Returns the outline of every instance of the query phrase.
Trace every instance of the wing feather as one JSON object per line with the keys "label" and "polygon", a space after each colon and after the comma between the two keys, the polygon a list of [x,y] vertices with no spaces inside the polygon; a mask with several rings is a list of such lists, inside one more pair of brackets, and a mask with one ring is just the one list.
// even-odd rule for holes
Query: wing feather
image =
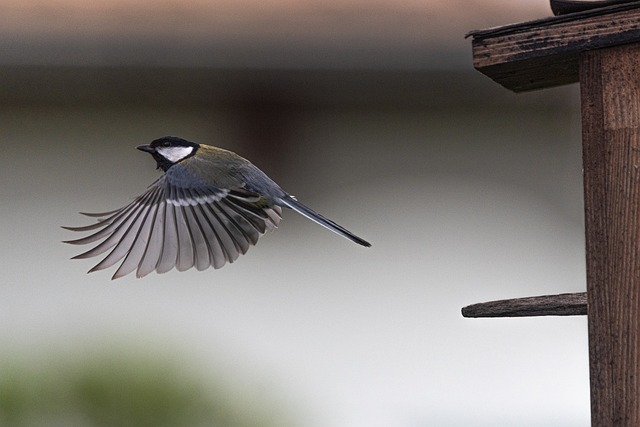
{"label": "wing feather", "polygon": [[247,218],[244,213],[226,200],[223,200],[217,205],[231,221],[238,226],[241,231],[247,238],[251,245],[255,245],[260,237],[261,233],[258,226],[255,225],[252,217]]}
{"label": "wing feather", "polygon": [[164,243],[165,209],[166,201],[161,199],[156,209],[155,217],[153,220],[153,225],[146,250],[137,268],[136,275],[138,278],[143,277],[155,270],[158,266],[162,252]]}
{"label": "wing feather", "polygon": [[269,217],[268,226],[270,229],[274,229],[278,227],[280,222],[282,218],[282,210],[280,206],[276,205],[274,205],[269,209],[265,209],[265,211]]}
{"label": "wing feather", "polygon": [[102,242],[90,250],[74,257],[74,259],[81,259],[88,258],[100,255],[118,244],[126,234],[131,226],[138,216],[145,208],[145,202],[152,196],[151,191],[138,201],[132,203],[126,210],[127,213],[116,219],[105,227],[106,228],[82,239],[70,242],[74,244],[84,244],[89,243],[105,238]]}
{"label": "wing feather", "polygon": [[156,271],[159,273],[165,273],[176,267],[179,250],[179,243],[175,207],[175,206],[169,203],[165,202],[165,213],[163,235],[163,243],[160,260],[159,259]]}
{"label": "wing feather", "polygon": [[178,271],[184,271],[194,266],[195,263],[193,245],[191,238],[191,235],[185,215],[184,210],[184,206],[175,206],[174,208],[178,242],[178,254],[176,266]]}
{"label": "wing feather", "polygon": [[127,216],[140,207],[140,204],[148,194],[144,194],[143,196],[121,209],[118,213],[113,215],[114,216],[99,221],[94,224],[82,227],[62,227],[72,231],[88,231],[103,227],[103,229],[83,238],[75,240],[67,241],[64,243],[77,244],[85,244],[97,241],[109,235],[127,219]]}
{"label": "wing feather", "polygon": [[222,267],[226,263],[227,258],[218,235],[219,231],[211,224],[211,220],[207,217],[206,212],[201,205],[193,207],[194,213],[200,225],[207,242],[210,256],[210,265],[217,269]]}
{"label": "wing feather", "polygon": [[100,213],[94,213],[80,212],[80,214],[88,217],[92,217],[99,218],[108,217],[118,213],[122,210],[122,208],[111,211]]}
{"label": "wing feather", "polygon": [[[196,217],[193,205],[190,204],[184,207],[184,211],[185,217],[191,238],[192,238],[194,254],[194,264],[197,270],[201,271],[211,266],[213,260],[210,259],[209,245],[204,235],[201,225]],[[184,189],[181,192],[183,198],[187,198],[191,195],[188,190]]]}
{"label": "wing feather", "polygon": [[[214,268],[221,268],[227,261],[232,262],[239,257],[238,247],[233,241],[233,239],[224,225],[219,219],[215,212],[212,208],[213,204],[209,203],[207,204],[200,204],[194,208],[209,244]],[[198,190],[191,191],[195,196],[202,198],[204,195]]]}
{"label": "wing feather", "polygon": [[137,230],[133,229],[128,232],[134,235],[133,241],[125,258],[113,276],[113,279],[119,278],[130,273],[138,268],[144,256],[148,246],[153,225],[156,219],[156,215],[161,195],[161,191],[155,191],[154,196],[148,207],[141,216],[141,222]]}
{"label": "wing feather", "polygon": [[219,268],[234,261],[256,243],[262,234],[277,227],[281,219],[281,208],[270,203],[260,195],[242,188],[230,190],[215,187],[198,182],[187,188],[184,183],[192,183],[178,174],[170,174],[171,169],[148,188],[146,192],[124,207],[109,212],[84,214],[99,220],[94,224],[80,227],[63,227],[72,231],[91,232],[88,236],[66,242],[78,245],[99,242],[93,248],[73,258],[90,258],[110,251],[90,272],[101,270],[121,262],[112,279],[122,277],[136,270],[136,277],[143,277],[154,271],[164,273],[176,268],[179,272],[192,268],[203,270],[209,267]]}
{"label": "wing feather", "polygon": [[216,213],[214,209],[209,209],[205,206],[200,207],[205,214],[211,227],[215,230],[222,249],[224,253],[225,260],[231,263],[237,259],[241,253],[241,245],[246,245],[246,240],[242,234],[238,237],[245,242],[236,242],[233,236],[225,224]]}
{"label": "wing feather", "polygon": [[235,215],[233,219],[239,220],[241,219],[250,224],[251,227],[258,233],[254,242],[254,244],[257,243],[257,238],[266,231],[266,227],[264,219],[254,214],[251,210],[247,208],[240,202],[233,200],[226,199],[222,201]]}
{"label": "wing feather", "polygon": [[138,234],[138,232],[150,208],[150,205],[146,205],[141,207],[133,219],[129,224],[121,238],[117,242],[111,251],[106,257],[89,271],[92,272],[104,269],[112,266],[128,254]]}
{"label": "wing feather", "polygon": [[[212,212],[211,213],[216,219],[226,230],[230,239],[234,245],[240,252],[240,254],[245,254],[253,243],[252,244],[252,239],[249,234],[245,233],[240,225],[228,214],[220,203],[216,203],[204,207]],[[256,230],[251,227],[252,232]]]}

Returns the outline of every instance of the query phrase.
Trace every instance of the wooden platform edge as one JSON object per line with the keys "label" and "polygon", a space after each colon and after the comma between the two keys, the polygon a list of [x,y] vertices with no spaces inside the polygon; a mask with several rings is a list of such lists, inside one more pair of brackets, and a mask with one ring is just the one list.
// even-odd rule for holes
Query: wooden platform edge
{"label": "wooden platform edge", "polygon": [[591,0],[587,1],[583,0],[550,0],[551,11],[557,16],[574,13],[578,13],[590,10],[635,2],[635,0]]}
{"label": "wooden platform edge", "polygon": [[571,293],[500,300],[474,304],[462,308],[462,316],[468,318],[524,317],[543,316],[562,316],[587,315],[587,292],[581,292],[579,293]]}
{"label": "wooden platform edge", "polygon": [[564,15],[556,16],[549,16],[525,22],[509,24],[489,28],[472,30],[465,34],[465,38],[471,38],[475,40],[479,40],[515,34],[529,31],[533,29],[543,28],[560,24],[582,20],[588,18],[622,12],[640,7],[640,0],[636,0],[593,9],[589,9]]}
{"label": "wooden platform edge", "polygon": [[579,59],[582,52],[640,42],[640,1],[633,2],[522,23],[473,32],[469,34],[472,38],[473,64],[476,69],[511,91],[521,92],[558,86],[577,82],[579,77]]}

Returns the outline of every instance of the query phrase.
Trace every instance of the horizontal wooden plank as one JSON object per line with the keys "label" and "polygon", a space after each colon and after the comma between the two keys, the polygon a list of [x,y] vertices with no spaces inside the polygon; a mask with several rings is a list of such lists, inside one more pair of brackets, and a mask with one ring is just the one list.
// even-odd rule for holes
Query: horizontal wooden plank
{"label": "horizontal wooden plank", "polygon": [[500,300],[470,305],[462,309],[462,315],[465,317],[476,318],[499,317],[519,317],[542,316],[556,316],[587,315],[587,295],[585,291],[580,293],[572,293]]}
{"label": "horizontal wooden plank", "polygon": [[620,4],[630,3],[636,0],[550,0],[550,5],[554,15],[563,15],[573,13]]}
{"label": "horizontal wooden plank", "polygon": [[518,24],[471,32],[474,67],[506,88],[518,92],[538,89],[578,82],[578,60],[581,52],[631,43],[640,42],[640,1]]}

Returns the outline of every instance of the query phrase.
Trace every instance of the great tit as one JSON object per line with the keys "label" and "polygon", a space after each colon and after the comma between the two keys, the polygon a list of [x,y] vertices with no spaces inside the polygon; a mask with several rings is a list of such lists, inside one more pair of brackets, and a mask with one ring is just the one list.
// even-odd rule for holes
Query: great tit
{"label": "great tit", "polygon": [[362,246],[369,247],[370,243],[300,203],[249,161],[230,151],[207,145],[194,143],[178,137],[166,136],[135,148],[151,154],[164,174],[148,187],[147,191],[122,208],[110,212],[82,214],[97,219],[97,223],[82,227],[62,227],[72,231],[95,231],[90,236],[65,242],[80,245],[102,241],[90,250],[74,257],[80,259],[94,257],[111,250],[107,256],[88,272],[94,272],[112,266],[124,258],[112,279],[119,278],[136,270],[137,277],[142,277],[153,271],[164,273],[176,267],[179,272],[195,267],[201,271],[212,266],[216,269],[234,261],[256,243],[262,234],[277,227],[281,219],[282,207],[290,208],[326,228]]}

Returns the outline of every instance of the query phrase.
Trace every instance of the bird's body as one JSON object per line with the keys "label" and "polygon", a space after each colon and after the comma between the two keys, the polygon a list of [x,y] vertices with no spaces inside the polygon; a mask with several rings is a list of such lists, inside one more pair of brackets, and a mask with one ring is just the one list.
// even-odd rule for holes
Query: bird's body
{"label": "bird's body", "polygon": [[254,245],[262,234],[278,226],[281,218],[281,207],[290,208],[330,230],[364,246],[370,244],[332,221],[327,219],[300,203],[249,161],[230,151],[202,144],[197,144],[175,137],[164,137],[136,148],[151,154],[164,172],[144,193],[127,206],[112,212],[85,215],[100,218],[97,223],[83,227],[64,227],[73,231],[96,231],[87,237],[66,242],[74,244],[87,244],[103,240],[93,248],[74,258],[87,258],[111,252],[89,272],[110,267],[125,258],[112,278],[119,278],[135,270],[139,278],[153,271],[163,273],[175,267],[180,271],[195,267],[200,271],[209,267],[220,268],[227,262],[232,262]]}

